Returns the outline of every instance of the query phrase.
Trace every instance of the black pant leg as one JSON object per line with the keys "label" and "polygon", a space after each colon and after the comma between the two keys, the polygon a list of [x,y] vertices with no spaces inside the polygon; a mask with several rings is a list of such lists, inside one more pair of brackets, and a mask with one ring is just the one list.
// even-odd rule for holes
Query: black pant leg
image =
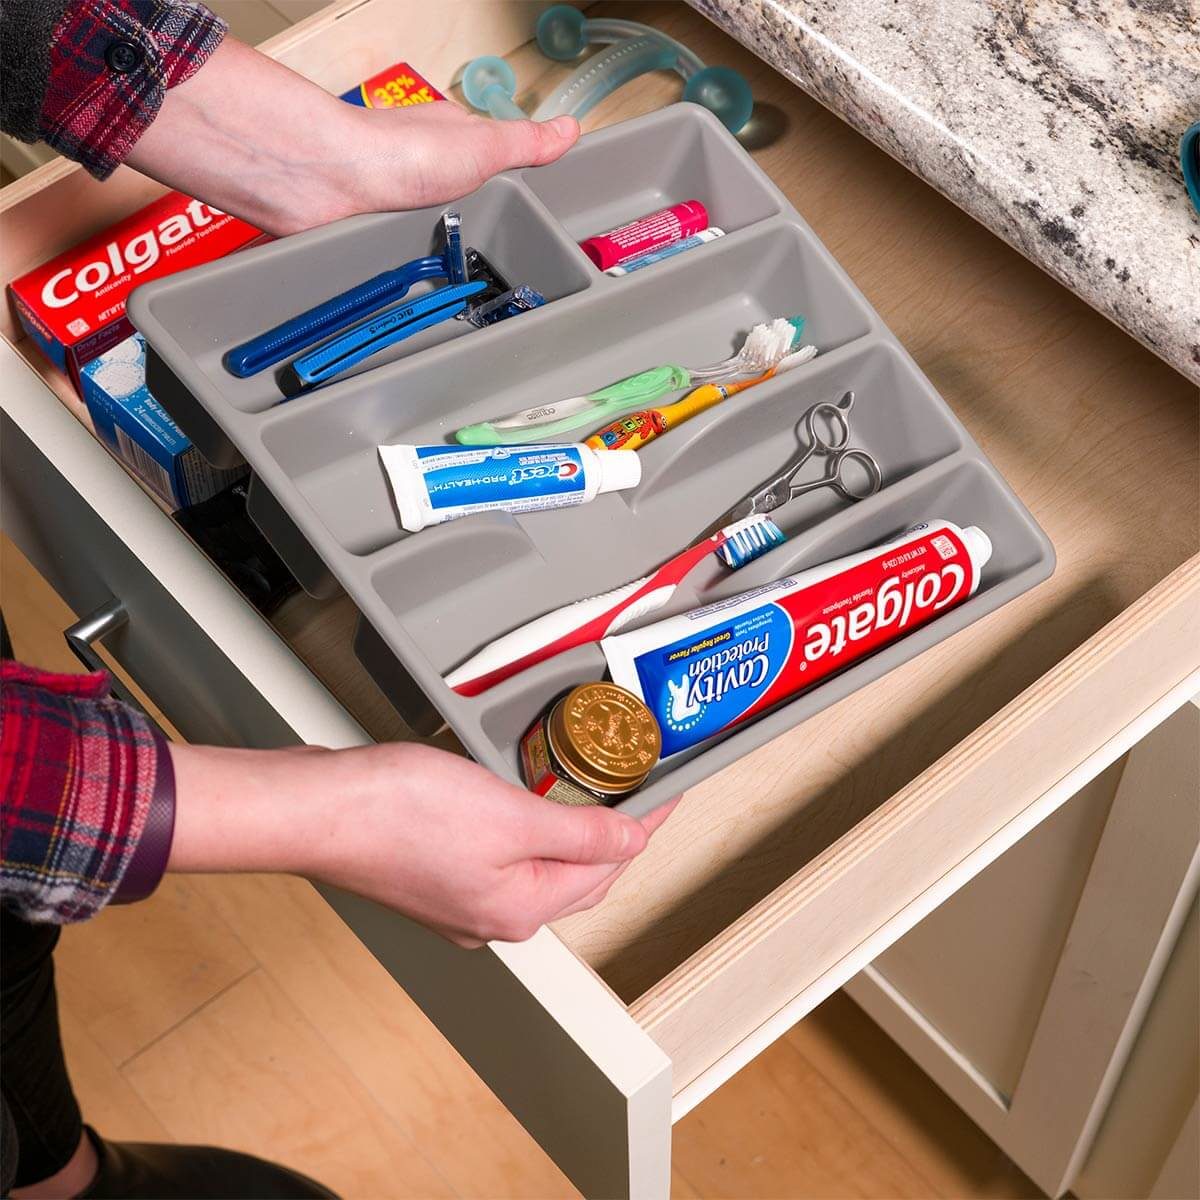
{"label": "black pant leg", "polygon": [[8,1179],[12,1148],[6,1144],[3,1149],[5,1189],[24,1186],[55,1174],[68,1163],[82,1135],[82,1119],[65,1064],[60,1036],[52,954],[60,933],[57,926],[28,923],[0,907],[0,1091],[12,1123],[4,1122],[5,1143],[15,1134],[15,1175]]}

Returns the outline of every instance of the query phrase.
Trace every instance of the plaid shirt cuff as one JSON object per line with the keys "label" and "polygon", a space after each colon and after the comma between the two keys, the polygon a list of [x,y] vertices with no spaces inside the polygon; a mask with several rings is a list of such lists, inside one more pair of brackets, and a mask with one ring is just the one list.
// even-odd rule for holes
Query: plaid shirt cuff
{"label": "plaid shirt cuff", "polygon": [[41,138],[65,156],[83,164],[96,178],[104,179],[115,169],[157,115],[167,89],[189,78],[221,43],[227,25],[202,5],[184,0],[77,0],[68,6],[54,32],[50,53],[50,75],[40,117]]}
{"label": "plaid shirt cuff", "polygon": [[[7,660],[0,665],[0,792],[3,802],[0,824],[0,891],[6,905],[25,920],[60,924],[88,919],[122,890],[122,883],[139,850],[156,802],[166,802],[173,814],[173,779],[167,747],[144,715],[109,697],[109,676],[104,671],[82,676],[45,673]],[[165,867],[170,840],[170,826],[151,849],[153,859],[132,890],[145,895]]]}

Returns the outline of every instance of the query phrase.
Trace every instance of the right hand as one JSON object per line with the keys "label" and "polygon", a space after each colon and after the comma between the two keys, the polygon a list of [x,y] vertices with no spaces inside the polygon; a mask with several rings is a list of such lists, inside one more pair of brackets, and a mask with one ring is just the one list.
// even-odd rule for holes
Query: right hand
{"label": "right hand", "polygon": [[[411,744],[384,744],[346,750],[238,751],[173,745],[178,791],[173,870],[284,870],[306,875],[395,908],[462,947],[477,947],[490,940],[521,941],[548,922],[597,904],[676,804],[672,800],[640,820],[604,807],[564,807],[505,782],[481,766],[446,752]],[[221,796],[228,791],[238,796],[236,816],[223,808]],[[263,801],[247,805],[248,794]]]}

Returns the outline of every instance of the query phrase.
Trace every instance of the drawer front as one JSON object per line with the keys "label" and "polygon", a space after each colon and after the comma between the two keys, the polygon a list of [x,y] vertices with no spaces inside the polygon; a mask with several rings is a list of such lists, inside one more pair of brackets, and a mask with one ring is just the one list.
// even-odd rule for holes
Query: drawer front
{"label": "drawer front", "polygon": [[307,741],[341,746],[366,740],[360,728],[280,641],[268,625],[47,389],[6,342],[0,352],[0,375],[3,379],[3,522],[8,533],[76,614],[84,615],[115,600],[126,608],[127,621],[104,640],[105,645],[187,740],[237,746],[273,747]]}
{"label": "drawer front", "polygon": [[1199,555],[1184,564],[1005,708],[634,1003],[630,1011],[671,1057],[676,1069],[677,1117],[949,897],[1195,693],[1200,665],[1200,560]]}

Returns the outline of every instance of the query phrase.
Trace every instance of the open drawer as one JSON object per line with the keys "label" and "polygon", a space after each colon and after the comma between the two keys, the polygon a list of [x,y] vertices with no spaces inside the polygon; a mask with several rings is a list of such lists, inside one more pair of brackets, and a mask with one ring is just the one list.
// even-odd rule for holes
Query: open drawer
{"label": "open drawer", "polygon": [[[343,893],[327,899],[575,1182],[589,1195],[667,1195],[671,1123],[1067,798],[1175,702],[1177,685],[1200,666],[1200,557],[1197,552],[1197,411],[1195,389],[852,134],[825,135],[818,158],[796,155],[794,146],[760,151],[770,173],[842,259],[1057,547],[1059,568],[1050,581],[763,747],[694,790],[602,905],[521,943],[463,953],[390,913]],[[112,651],[185,734],[266,746],[301,740],[336,745],[401,733],[368,682],[346,666],[354,614],[342,598],[291,610],[272,627],[262,621],[64,407],[71,389],[4,320],[12,345],[0,358],[0,400],[5,416],[4,525],[79,612],[116,593],[132,616]],[[6,281],[147,200],[156,188],[127,171],[99,186],[75,168],[53,163],[0,193]],[[342,89],[405,54],[445,86],[458,62],[484,46],[422,45],[419,21],[398,41],[396,3],[370,0],[337,4],[277,40],[276,52],[332,89]],[[759,95],[780,105],[809,104],[722,36],[699,23],[686,31],[702,55],[745,70]],[[613,120],[673,94],[670,81],[649,81],[601,112]],[[528,28],[527,5],[459,4],[465,39],[474,8]],[[870,218],[883,174],[897,193],[884,233]],[[188,714],[237,712],[226,727]],[[94,530],[99,538],[67,540],[70,527]],[[837,243],[844,211],[861,217]],[[215,646],[227,666],[201,669]],[[873,244],[852,254],[858,231]]]}

